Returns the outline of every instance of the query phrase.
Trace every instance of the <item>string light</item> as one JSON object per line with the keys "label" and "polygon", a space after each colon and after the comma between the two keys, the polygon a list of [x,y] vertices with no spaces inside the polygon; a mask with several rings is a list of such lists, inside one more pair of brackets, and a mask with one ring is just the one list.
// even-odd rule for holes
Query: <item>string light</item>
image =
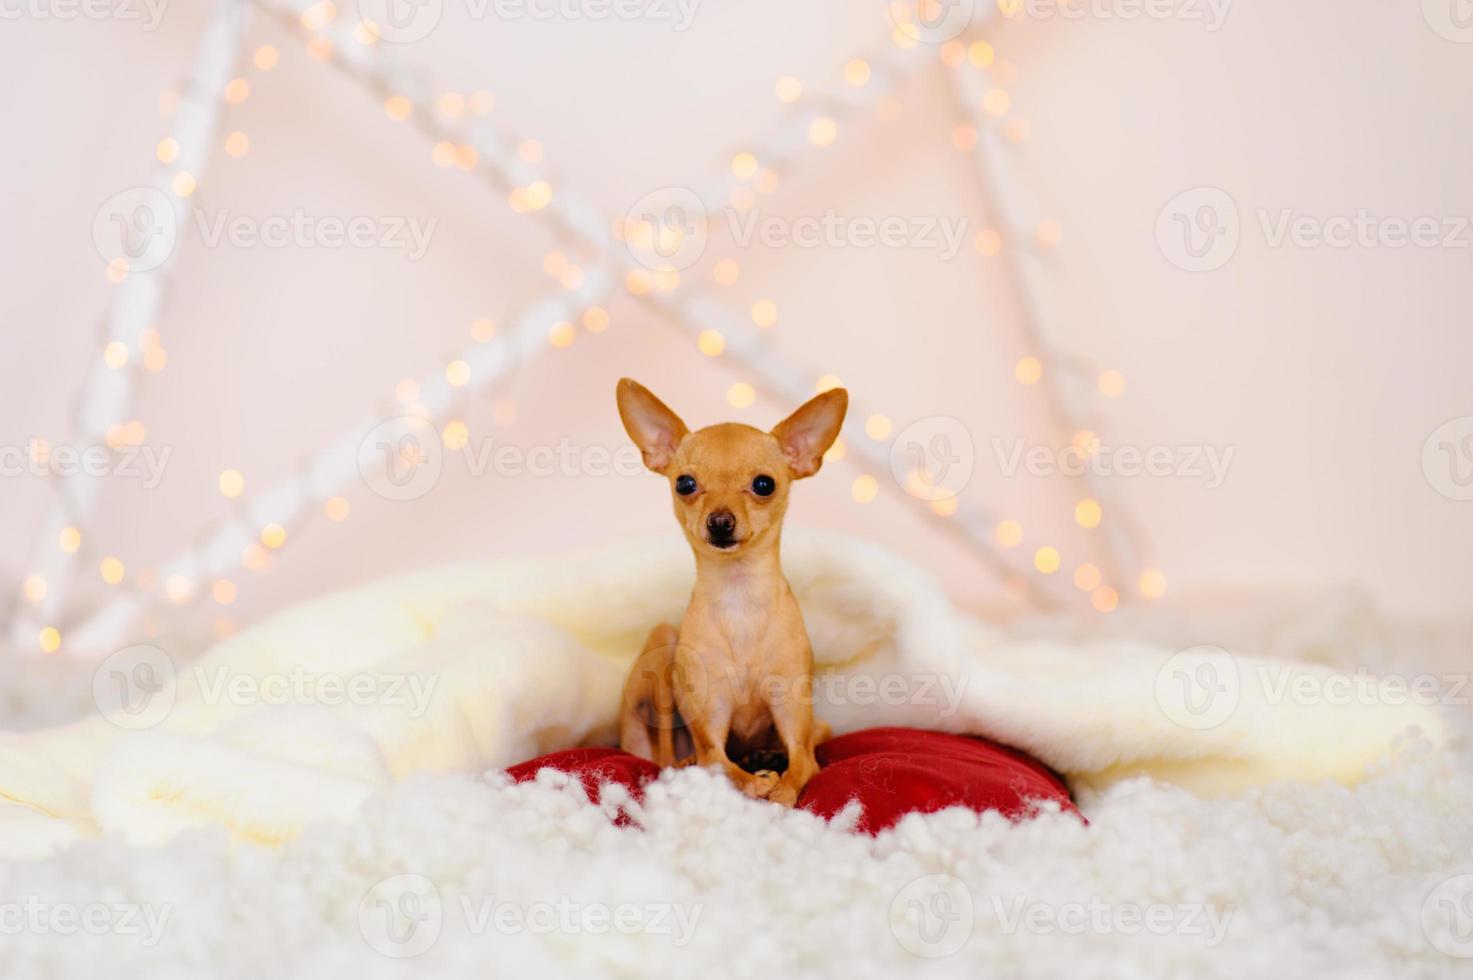
{"label": "string light", "polygon": [[995,530],[995,535],[999,544],[1006,548],[1015,548],[1023,541],[1023,527],[1015,520],[1004,520],[998,524]]}
{"label": "string light", "polygon": [[115,370],[120,369],[128,363],[129,353],[127,346],[119,341],[111,341],[104,349],[104,363],[110,368]]}
{"label": "string light", "polygon": [[817,393],[822,393],[834,389],[839,388],[843,386],[841,379],[836,374],[824,374],[819,377],[815,386]]}
{"label": "string light", "polygon": [[543,159],[544,151],[543,143],[535,139],[526,139],[518,147],[518,156],[525,162],[531,164],[539,163]]}
{"label": "string light", "polygon": [[156,157],[160,163],[171,164],[177,159],[180,147],[178,141],[171,137],[166,137],[159,142],[156,148]]}
{"label": "string light", "polygon": [[268,71],[275,67],[279,59],[279,51],[273,46],[268,44],[260,47],[254,52],[253,63],[258,70]]}
{"label": "string light", "polygon": [[1041,573],[1047,575],[1055,573],[1060,566],[1061,558],[1059,551],[1051,546],[1044,546],[1037,549],[1034,554],[1034,567]]}
{"label": "string light", "polygon": [[315,31],[320,30],[332,21],[336,16],[336,6],[329,0],[321,0],[321,2],[315,3],[305,9],[300,16],[301,24],[308,30]]}
{"label": "string light", "polygon": [[1035,233],[1035,239],[1040,246],[1046,248],[1055,248],[1059,243],[1062,236],[1062,229],[1058,221],[1050,220],[1044,220],[1038,224]]}
{"label": "string light", "polygon": [[64,528],[59,532],[58,541],[59,546],[65,553],[76,553],[80,547],[82,540],[81,532],[77,528],[69,526]]}
{"label": "string light", "polygon": [[1117,370],[1109,369],[1101,373],[1098,378],[1098,387],[1101,393],[1107,397],[1116,398],[1123,394],[1126,384],[1123,374]]}
{"label": "string light", "polygon": [[625,280],[625,288],[631,295],[640,296],[647,294],[652,287],[652,278],[646,270],[640,269],[632,269],[627,272]]}
{"label": "string light", "polygon": [[826,463],[832,463],[841,460],[845,457],[847,451],[847,447],[842,437],[838,437],[824,455],[823,458]]}
{"label": "string light", "polygon": [[978,232],[974,241],[974,246],[979,253],[987,257],[994,257],[1002,251],[1002,237],[995,229],[985,228]]}
{"label": "string light", "polygon": [[112,555],[103,558],[99,564],[99,575],[107,585],[116,585],[123,581],[126,570],[122,561]]}
{"label": "string light", "polygon": [[880,414],[875,414],[868,417],[865,424],[866,433],[872,440],[883,441],[890,436],[893,426],[892,422],[887,416]]}
{"label": "string light", "polygon": [[249,152],[250,140],[244,132],[236,131],[228,135],[224,145],[225,152],[233,158],[242,158]]}
{"label": "string light", "polygon": [[1100,503],[1092,498],[1087,498],[1078,502],[1074,513],[1076,522],[1081,528],[1090,529],[1098,527],[1102,518],[1102,509]]}
{"label": "string light", "polygon": [[214,582],[211,589],[211,593],[215,602],[221,605],[230,605],[237,599],[237,588],[234,583],[227,579],[221,579]]}
{"label": "string light", "polygon": [[1025,385],[1033,385],[1039,382],[1043,375],[1043,364],[1038,358],[1031,356],[1025,356],[1015,363],[1014,374],[1016,380]]}
{"label": "string light", "polygon": [[992,88],[983,96],[982,109],[984,113],[995,118],[1006,115],[1011,105],[1011,98],[1007,91],[1000,88]]}
{"label": "string light", "polygon": [[394,95],[386,100],[384,106],[386,115],[393,121],[400,122],[407,120],[413,112],[413,104],[411,100],[401,95]]}
{"label": "string light", "polygon": [[1117,608],[1119,601],[1119,594],[1115,589],[1109,586],[1101,586],[1092,592],[1091,601],[1094,608],[1100,612],[1105,613],[1111,612]]}
{"label": "string light", "polygon": [[463,115],[466,105],[466,100],[462,94],[454,91],[448,91],[441,94],[437,103],[437,107],[440,114],[450,119],[457,119]]}
{"label": "string light", "polygon": [[603,307],[593,306],[585,311],[582,319],[584,327],[591,333],[601,333],[608,328],[610,321],[610,315]]}
{"label": "string light", "polygon": [[324,512],[330,521],[339,522],[345,520],[350,514],[351,508],[348,500],[341,496],[334,496],[324,502]]}
{"label": "string light", "polygon": [[223,94],[225,101],[233,105],[238,105],[244,102],[249,96],[251,89],[249,81],[244,78],[238,77],[231,80],[225,87]]}
{"label": "string light", "polygon": [[1162,572],[1156,569],[1147,569],[1141,573],[1138,584],[1139,590],[1142,596],[1148,599],[1157,599],[1165,594],[1167,586],[1166,578]]}
{"label": "string light", "polygon": [[738,382],[731,385],[727,391],[727,401],[734,408],[745,408],[751,406],[755,401],[755,390],[750,384],[743,382]]}
{"label": "string light", "polygon": [[487,343],[496,336],[496,325],[494,321],[488,318],[478,318],[472,321],[470,328],[470,336],[479,343]]}
{"label": "string light", "polygon": [[775,84],[775,91],[778,99],[785,103],[794,103],[801,98],[803,88],[800,80],[792,76],[781,76]]}
{"label": "string light", "polygon": [[740,152],[734,156],[731,162],[731,171],[734,176],[743,180],[750,179],[760,169],[757,159],[751,152]]}
{"label": "string light", "polygon": [[266,525],[261,529],[260,536],[261,544],[272,550],[280,549],[286,543],[287,533],[284,527],[278,523],[271,523]]}
{"label": "string light", "polygon": [[1102,578],[1100,570],[1092,564],[1086,563],[1080,565],[1075,569],[1073,579],[1075,586],[1082,591],[1091,592],[1100,585]]}
{"label": "string light", "polygon": [[931,505],[933,512],[942,517],[950,517],[957,513],[959,506],[959,500],[955,497],[947,497],[932,501]]}
{"label": "string light", "polygon": [[729,258],[718,261],[713,270],[713,276],[719,284],[727,286],[734,284],[738,280],[740,273],[740,265],[734,260]]}
{"label": "string light", "polygon": [[864,59],[855,58],[846,63],[844,70],[844,78],[847,83],[853,86],[861,86],[867,83],[871,77],[871,67]]}
{"label": "string light", "polygon": [[256,543],[252,543],[243,548],[241,561],[246,570],[259,571],[265,568],[269,563],[269,555],[261,545]]}
{"label": "string light", "polygon": [[852,495],[854,500],[861,504],[867,504],[873,501],[878,493],[878,482],[874,477],[867,474],[857,476],[852,485]]}
{"label": "string light", "polygon": [[179,198],[189,198],[197,188],[196,178],[190,173],[182,171],[175,174],[171,182],[171,188]]}
{"label": "string light", "polygon": [[22,589],[22,593],[27,602],[38,604],[46,597],[47,587],[44,577],[34,573],[24,577]]}
{"label": "string light", "polygon": [[166,578],[164,584],[164,592],[167,599],[173,603],[182,605],[188,602],[194,595],[194,584],[186,577],[179,574],[173,574]]}
{"label": "string light", "polygon": [[464,359],[457,359],[450,362],[445,369],[445,380],[453,387],[462,387],[469,382],[471,374],[469,364]]}
{"label": "string light", "polygon": [[[552,199],[552,187],[545,181],[536,181],[526,187],[517,189],[512,195],[518,210],[538,210],[550,203]],[[809,124],[810,141],[817,146],[829,145],[837,138],[837,123],[827,117],[821,117]],[[868,65],[857,59],[846,66],[846,82],[857,85],[863,84],[870,78]],[[673,270],[667,270],[656,278],[655,282],[664,292],[672,291],[679,282],[679,275]],[[772,169],[760,171],[757,186],[767,192],[776,186],[776,171]],[[477,93],[471,98],[476,107],[472,111],[489,112],[493,104],[488,93]],[[949,498],[932,504],[934,510],[940,514],[954,513],[956,509],[956,498]],[[740,173],[737,161],[744,157],[750,158],[755,170],[756,159],[753,154],[739,154],[733,162],[733,173],[745,179],[750,179],[752,175],[750,171],[744,176]],[[976,51],[986,50],[990,61],[990,47],[979,42],[967,49],[968,56],[976,60]],[[458,155],[456,159],[462,163],[468,158],[474,161],[474,151],[466,145]],[[313,10],[324,10],[330,13],[336,13],[331,3],[314,6]],[[585,315],[585,324],[592,331],[599,330],[586,320],[593,311],[592,307]],[[885,98],[891,108],[898,109],[898,102],[891,97]],[[750,385],[742,383],[732,386],[732,391],[737,392],[743,387],[750,389]],[[739,271],[733,261],[731,279],[733,283]],[[241,96],[242,100],[249,92],[248,84]],[[534,155],[539,162],[542,156],[540,150]],[[887,111],[882,103],[882,114],[894,114]],[[263,540],[272,525],[263,530]],[[718,282],[723,276],[722,270],[718,269]],[[862,66],[862,72],[855,68],[856,64]],[[752,390],[751,397],[755,401],[755,390]],[[606,321],[607,314],[603,312],[603,317]],[[854,76],[862,73],[862,78]],[[835,448],[839,448],[840,443],[836,443]],[[284,542],[284,529],[281,535]],[[1021,539],[1021,527],[1018,533]],[[878,491],[877,483],[874,490]],[[645,282],[647,288],[648,278]],[[593,322],[598,322],[596,317]]]}
{"label": "string light", "polygon": [[971,42],[968,48],[968,57],[971,65],[977,68],[988,68],[993,64],[995,57],[995,51],[992,45],[984,41]]}
{"label": "string light", "polygon": [[751,318],[756,325],[763,328],[769,328],[776,324],[778,315],[776,304],[772,300],[763,299],[755,302],[751,308]]}
{"label": "string light", "polygon": [[243,475],[237,469],[226,469],[220,473],[217,482],[220,492],[229,499],[238,499],[244,491],[245,487]]}
{"label": "string light", "polygon": [[725,340],[722,334],[718,331],[709,328],[701,331],[697,339],[698,349],[704,354],[710,357],[715,357],[721,354],[725,348]]}
{"label": "string light", "polygon": [[45,653],[52,653],[59,649],[61,644],[61,634],[55,627],[47,626],[40,630],[38,637],[39,648]]}
{"label": "string light", "polygon": [[811,143],[816,147],[824,148],[833,144],[837,137],[837,124],[831,117],[821,116],[811,122],[808,129],[808,136]]}
{"label": "string light", "polygon": [[443,427],[441,436],[444,447],[452,451],[461,451],[469,442],[469,432],[467,424],[461,420],[452,420]]}
{"label": "string light", "polygon": [[551,345],[558,348],[565,348],[570,346],[576,338],[576,332],[572,324],[566,321],[559,321],[550,328],[548,338]]}

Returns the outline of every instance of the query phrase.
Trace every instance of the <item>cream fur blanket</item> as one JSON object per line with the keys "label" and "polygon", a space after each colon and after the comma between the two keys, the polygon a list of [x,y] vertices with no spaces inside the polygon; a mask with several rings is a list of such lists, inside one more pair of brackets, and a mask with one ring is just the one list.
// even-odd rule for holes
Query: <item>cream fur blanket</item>
{"label": "cream fur blanket", "polygon": [[[222,826],[238,839],[275,845],[295,838],[313,821],[354,819],[371,796],[413,773],[479,772],[587,741],[613,742],[623,675],[653,623],[678,619],[690,588],[693,566],[683,543],[673,541],[570,558],[461,565],[398,577],[303,604],[220,644],[193,662],[170,660],[164,651],[127,650],[99,668],[95,686],[101,717],[34,733],[0,735],[0,856],[40,856],[72,840],[103,835],[142,845],[164,842],[186,828]],[[1436,745],[1443,737],[1440,718],[1411,692],[1377,679],[1213,649],[1180,650],[1107,640],[1090,643],[1011,639],[951,609],[935,581],[896,557],[851,539],[794,534],[785,546],[785,569],[803,607],[820,670],[818,712],[840,732],[888,723],[982,734],[1028,751],[1081,786],[1104,787],[1128,776],[1147,775],[1210,795],[1283,780],[1357,782],[1414,729]]]}

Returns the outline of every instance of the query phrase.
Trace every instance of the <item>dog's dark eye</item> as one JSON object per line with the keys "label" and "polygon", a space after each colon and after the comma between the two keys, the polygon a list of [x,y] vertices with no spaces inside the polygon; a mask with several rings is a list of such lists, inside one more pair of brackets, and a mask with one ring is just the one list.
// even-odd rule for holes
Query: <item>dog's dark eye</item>
{"label": "dog's dark eye", "polygon": [[759,496],[764,497],[770,496],[775,491],[776,487],[774,479],[767,475],[759,475],[753,480],[752,487],[753,492]]}
{"label": "dog's dark eye", "polygon": [[677,493],[682,496],[687,496],[693,493],[697,490],[697,484],[695,478],[687,474],[678,477],[675,483],[675,488]]}

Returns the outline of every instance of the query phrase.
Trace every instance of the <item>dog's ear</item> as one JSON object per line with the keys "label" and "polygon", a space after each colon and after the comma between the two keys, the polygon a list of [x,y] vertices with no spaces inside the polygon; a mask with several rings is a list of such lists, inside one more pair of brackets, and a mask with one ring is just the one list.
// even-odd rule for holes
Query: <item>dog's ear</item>
{"label": "dog's ear", "polygon": [[627,433],[640,450],[645,464],[653,472],[664,473],[671,464],[681,441],[690,432],[681,419],[645,387],[629,378],[623,378],[617,384],[617,402],[620,416]]}
{"label": "dog's ear", "polygon": [[804,478],[817,473],[822,465],[824,453],[832,446],[840,431],[848,406],[848,397],[845,389],[835,388],[824,392],[809,400],[771,431],[781,445],[793,478]]}

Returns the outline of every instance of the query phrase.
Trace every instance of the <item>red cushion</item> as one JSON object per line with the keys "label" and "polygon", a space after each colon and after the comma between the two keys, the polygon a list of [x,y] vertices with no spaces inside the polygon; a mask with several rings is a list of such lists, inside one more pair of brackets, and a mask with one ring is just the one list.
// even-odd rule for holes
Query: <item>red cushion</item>
{"label": "red cushion", "polygon": [[873,834],[890,827],[910,812],[932,812],[952,806],[964,806],[977,811],[996,810],[1014,821],[1032,815],[1041,801],[1056,801],[1065,812],[1078,812],[1059,778],[1037,761],[1022,753],[979,738],[904,728],[875,728],[838,736],[817,747],[816,754],[822,771],[807,784],[797,805],[829,819],[856,798],[865,808],[857,828]]}
{"label": "red cushion", "polygon": [[[1064,811],[1078,814],[1062,782],[1043,765],[1021,753],[978,738],[903,728],[874,728],[837,737],[818,747],[817,754],[822,771],[804,788],[798,806],[829,819],[855,799],[865,808],[857,829],[873,834],[891,826],[908,812],[931,812],[953,806],[965,806],[977,811],[997,810],[1014,821],[1031,815],[1040,801],[1056,801]],[[552,768],[578,776],[591,800],[599,800],[601,784],[615,782],[625,786],[637,800],[644,785],[659,775],[656,764],[613,748],[585,748],[558,752],[508,768],[507,772],[518,782],[530,781],[540,769]]]}

